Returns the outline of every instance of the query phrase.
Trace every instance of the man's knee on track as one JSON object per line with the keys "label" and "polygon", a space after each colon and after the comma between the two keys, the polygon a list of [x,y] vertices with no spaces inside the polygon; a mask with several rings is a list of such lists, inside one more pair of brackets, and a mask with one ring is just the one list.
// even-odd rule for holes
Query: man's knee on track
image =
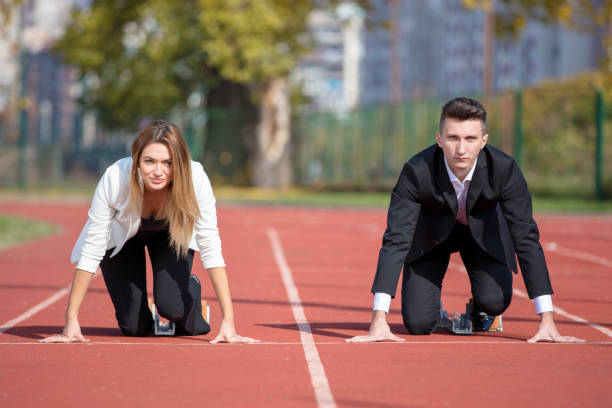
{"label": "man's knee on track", "polygon": [[407,316],[403,315],[403,321],[405,326],[409,332],[413,335],[426,335],[430,334],[436,328],[438,323],[438,319],[434,318],[429,318],[426,316]]}
{"label": "man's knee on track", "polygon": [[510,304],[512,296],[511,294],[507,295],[487,295],[474,298],[474,302],[476,307],[481,311],[487,313],[488,315],[495,316],[500,315],[507,309]]}

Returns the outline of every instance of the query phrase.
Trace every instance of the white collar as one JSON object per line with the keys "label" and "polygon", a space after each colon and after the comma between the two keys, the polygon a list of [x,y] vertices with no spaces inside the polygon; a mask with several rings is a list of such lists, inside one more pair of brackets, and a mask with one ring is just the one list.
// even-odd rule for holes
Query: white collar
{"label": "white collar", "polygon": [[477,157],[476,159],[473,166],[470,171],[467,175],[464,180],[464,182],[460,182],[456,175],[453,172],[450,168],[448,164],[445,155],[444,157],[444,161],[448,175],[450,179],[451,183],[458,182],[461,184],[465,183],[465,181],[471,181],[476,167],[477,161]]}

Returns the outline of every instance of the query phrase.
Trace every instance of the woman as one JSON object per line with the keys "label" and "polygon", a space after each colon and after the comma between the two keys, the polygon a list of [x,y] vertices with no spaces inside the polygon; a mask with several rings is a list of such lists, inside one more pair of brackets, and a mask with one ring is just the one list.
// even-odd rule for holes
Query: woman
{"label": "woman", "polygon": [[189,335],[207,334],[211,328],[202,316],[200,281],[191,272],[194,250],[198,250],[204,266],[208,271],[222,311],[222,319],[217,336],[210,342],[256,342],[256,340],[238,335],[235,330],[230,292],[217,226],[215,202],[210,183],[200,164],[192,161],[185,142],[178,128],[169,122],[155,121],[140,133],[132,145],[131,156],[117,161],[106,170],[95,191],[87,221],[73,249],[71,261],[78,262],[71,288],[63,334],[44,338],[42,342],[85,342],[77,317],[79,309],[92,277],[99,266],[115,309],[115,314],[120,328],[126,336],[143,336],[152,332],[153,320],[149,309],[146,288],[145,245],[148,249],[153,271],[154,301],[160,315],[174,322],[178,334]]}

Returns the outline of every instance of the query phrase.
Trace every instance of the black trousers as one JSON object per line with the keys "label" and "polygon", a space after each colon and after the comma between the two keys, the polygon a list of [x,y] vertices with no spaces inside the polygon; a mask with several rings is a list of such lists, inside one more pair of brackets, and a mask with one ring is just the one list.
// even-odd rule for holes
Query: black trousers
{"label": "black trousers", "polygon": [[201,288],[195,279],[190,278],[194,254],[192,249],[186,256],[177,258],[176,254],[169,246],[169,230],[150,220],[143,220],[140,230],[135,236],[128,240],[120,252],[111,258],[112,249],[107,251],[100,265],[106,286],[114,306],[116,318],[120,329],[127,336],[144,336],[152,333],[154,323],[148,304],[146,285],[146,272],[145,245],[148,250],[153,272],[153,283],[154,301],[160,316],[174,322],[177,334],[186,335],[196,335],[205,334],[210,331],[210,325],[202,318],[201,297]]}
{"label": "black trousers", "polygon": [[442,283],[448,266],[451,253],[458,251],[468,272],[475,308],[490,315],[498,315],[503,313],[509,305],[512,297],[512,272],[506,265],[488,254],[474,241],[468,227],[457,223],[450,237],[432,251],[404,267],[402,286],[402,312],[404,324],[411,334],[430,334],[438,326],[440,314],[440,303]]}

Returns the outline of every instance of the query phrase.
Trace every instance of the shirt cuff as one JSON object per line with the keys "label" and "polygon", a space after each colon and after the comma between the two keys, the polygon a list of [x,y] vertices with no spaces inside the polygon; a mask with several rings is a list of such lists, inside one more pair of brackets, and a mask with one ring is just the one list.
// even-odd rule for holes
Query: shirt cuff
{"label": "shirt cuff", "polygon": [[551,312],[553,311],[553,307],[551,295],[542,295],[534,298],[534,303],[536,311],[536,314],[540,314],[544,312]]}
{"label": "shirt cuff", "polygon": [[83,270],[92,274],[95,274],[99,266],[100,262],[101,261],[97,261],[89,259],[84,256],[81,256],[77,264],[76,269],[78,269]]}
{"label": "shirt cuff", "polygon": [[374,303],[373,310],[382,310],[386,312],[388,314],[390,306],[391,300],[391,295],[381,292],[376,292],[374,296]]}
{"label": "shirt cuff", "polygon": [[222,255],[212,256],[202,256],[202,252],[200,252],[200,255],[202,263],[205,269],[207,270],[211,268],[220,267],[226,267],[226,264]]}

